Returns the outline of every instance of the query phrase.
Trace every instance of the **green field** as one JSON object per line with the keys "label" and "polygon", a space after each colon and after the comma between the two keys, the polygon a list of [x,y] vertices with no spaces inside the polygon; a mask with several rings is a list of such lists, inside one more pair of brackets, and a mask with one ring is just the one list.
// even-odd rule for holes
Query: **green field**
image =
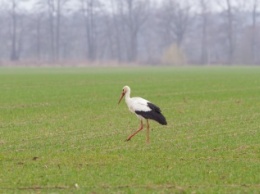
{"label": "green field", "polygon": [[[149,67],[145,68],[0,68],[0,193],[187,193],[260,193],[260,68],[254,67],[222,67],[178,68],[162,68]],[[162,126],[152,121],[150,123],[152,130],[150,136],[151,144],[146,144],[145,130],[139,133],[130,142],[125,142],[125,138],[138,128],[139,122],[136,116],[130,113],[124,101],[119,106],[117,103],[124,85],[129,85],[132,90],[132,96],[141,96],[160,106],[168,122],[168,126]]]}

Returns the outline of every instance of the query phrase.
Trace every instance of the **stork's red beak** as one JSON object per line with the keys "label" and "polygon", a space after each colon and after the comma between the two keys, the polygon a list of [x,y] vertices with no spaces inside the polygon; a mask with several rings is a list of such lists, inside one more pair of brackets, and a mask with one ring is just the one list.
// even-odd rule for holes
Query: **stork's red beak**
{"label": "stork's red beak", "polygon": [[120,103],[125,94],[126,93],[122,92],[121,96],[118,102],[118,105]]}

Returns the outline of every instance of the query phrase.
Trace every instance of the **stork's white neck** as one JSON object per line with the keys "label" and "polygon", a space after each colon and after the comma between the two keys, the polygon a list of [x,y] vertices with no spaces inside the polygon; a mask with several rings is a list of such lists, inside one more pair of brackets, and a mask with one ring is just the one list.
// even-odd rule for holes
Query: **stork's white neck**
{"label": "stork's white neck", "polygon": [[127,103],[129,101],[130,97],[130,92],[131,94],[130,88],[126,91],[125,96],[125,102]]}
{"label": "stork's white neck", "polygon": [[130,96],[131,90],[129,86],[124,86],[123,89],[125,101],[128,106],[128,108],[130,104],[129,104],[131,100]]}

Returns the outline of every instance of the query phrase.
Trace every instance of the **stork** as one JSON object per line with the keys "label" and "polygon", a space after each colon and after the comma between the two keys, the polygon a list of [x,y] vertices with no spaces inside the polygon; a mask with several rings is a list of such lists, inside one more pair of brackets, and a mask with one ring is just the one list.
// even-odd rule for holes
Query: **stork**
{"label": "stork", "polygon": [[129,86],[124,86],[123,89],[121,96],[118,103],[119,104],[124,96],[125,96],[125,101],[130,111],[131,112],[135,114],[140,120],[140,126],[137,131],[136,131],[127,138],[126,141],[128,141],[140,131],[143,129],[143,121],[146,120],[146,124],[147,129],[146,134],[146,141],[148,144],[150,140],[149,137],[149,119],[156,121],[162,125],[167,125],[167,122],[164,116],[163,116],[159,107],[153,104],[149,101],[145,99],[138,97],[130,97],[131,90]]}

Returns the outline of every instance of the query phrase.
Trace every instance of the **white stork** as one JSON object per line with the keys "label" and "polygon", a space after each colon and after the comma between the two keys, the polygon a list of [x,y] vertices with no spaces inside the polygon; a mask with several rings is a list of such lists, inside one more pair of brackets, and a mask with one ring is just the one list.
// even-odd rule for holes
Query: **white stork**
{"label": "white stork", "polygon": [[165,117],[163,116],[159,107],[153,104],[145,99],[138,97],[132,97],[131,99],[130,94],[131,90],[129,86],[124,86],[123,89],[121,96],[118,103],[119,104],[124,96],[125,96],[125,101],[130,111],[131,112],[135,114],[140,120],[140,125],[139,129],[128,137],[126,141],[128,141],[135,135],[140,131],[143,129],[143,120],[146,120],[147,124],[147,128],[146,139],[147,143],[149,143],[149,124],[148,119],[150,119],[154,120],[163,125],[167,125],[167,123]]}

